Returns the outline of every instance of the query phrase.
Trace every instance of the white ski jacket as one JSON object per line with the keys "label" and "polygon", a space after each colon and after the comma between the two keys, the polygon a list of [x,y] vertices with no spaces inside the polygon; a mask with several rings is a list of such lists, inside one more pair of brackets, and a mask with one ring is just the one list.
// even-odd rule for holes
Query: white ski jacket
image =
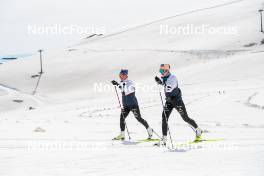
{"label": "white ski jacket", "polygon": [[126,80],[120,82],[120,86],[119,86],[121,90],[122,94],[122,102],[124,107],[133,107],[138,106],[138,102],[136,97],[135,94],[135,88],[134,83],[130,80],[126,79]]}
{"label": "white ski jacket", "polygon": [[170,73],[168,76],[164,77],[162,77],[162,78],[164,85],[164,90],[166,97],[170,97],[181,98],[181,91],[178,87],[178,81],[175,75],[174,75]]}

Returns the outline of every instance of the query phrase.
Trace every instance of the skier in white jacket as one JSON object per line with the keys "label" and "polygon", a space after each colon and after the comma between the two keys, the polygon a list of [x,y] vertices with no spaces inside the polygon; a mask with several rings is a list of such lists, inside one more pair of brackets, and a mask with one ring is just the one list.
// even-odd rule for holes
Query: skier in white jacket
{"label": "skier in white jacket", "polygon": [[185,105],[182,99],[182,96],[180,88],[178,86],[178,82],[176,76],[170,73],[170,65],[168,64],[161,64],[160,69],[159,71],[161,75],[161,80],[160,78],[156,76],[155,79],[156,82],[161,85],[164,85],[164,90],[166,98],[166,100],[162,114],[162,125],[163,141],[166,146],[167,136],[168,126],[167,122],[171,113],[174,108],[179,112],[183,120],[189,124],[192,127],[196,134],[196,141],[201,140],[201,137],[202,131],[198,126],[194,120],[189,117],[186,110]]}
{"label": "skier in white jacket", "polygon": [[129,115],[130,111],[132,111],[135,117],[147,130],[148,134],[148,138],[151,139],[153,134],[153,129],[150,127],[149,126],[146,120],[142,118],[139,107],[137,99],[135,95],[135,87],[132,81],[130,80],[128,80],[128,70],[122,69],[120,72],[119,77],[121,81],[119,83],[114,80],[113,79],[112,84],[120,88],[122,93],[122,101],[123,107],[120,116],[120,131],[121,129],[120,135],[119,135],[113,139],[116,140],[124,140],[125,138],[125,118]]}

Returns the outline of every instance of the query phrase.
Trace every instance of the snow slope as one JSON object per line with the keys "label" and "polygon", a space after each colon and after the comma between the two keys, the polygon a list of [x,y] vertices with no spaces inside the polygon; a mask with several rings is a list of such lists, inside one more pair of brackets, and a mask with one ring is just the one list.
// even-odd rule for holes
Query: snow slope
{"label": "snow slope", "polygon": [[[258,33],[258,22],[256,11],[262,6],[263,2],[258,0],[237,1],[213,2],[213,4],[202,3],[196,8],[189,8],[186,13],[180,12],[175,16],[104,37],[88,41],[63,50],[44,52],[44,73],[40,79],[31,77],[39,72],[39,64],[37,55],[27,59],[6,63],[0,66],[0,100],[1,104],[0,121],[0,175],[154,175],[240,175],[263,175],[264,155],[264,133],[263,109],[252,105],[252,103],[263,106],[264,71],[263,50],[263,44],[250,47],[243,46],[253,42],[259,43],[263,38],[263,34]],[[120,68],[129,68],[129,77],[138,83],[158,88],[152,78],[157,74],[159,63],[171,63],[173,72],[177,75],[189,115],[197,121],[201,128],[205,130],[204,137],[209,139],[224,138],[220,141],[195,145],[191,148],[178,148],[171,150],[153,147],[150,143],[135,144],[131,142],[121,143],[111,141],[112,137],[118,133],[119,127],[119,108],[114,92],[109,91],[99,92],[94,90],[94,84],[101,83],[108,85],[110,80],[116,79]],[[237,26],[238,31],[237,35],[189,35],[159,35],[159,28],[161,24],[178,25],[190,24],[198,25],[207,24],[214,26]],[[161,135],[161,106],[158,91],[145,91],[138,86],[137,95],[141,108],[142,115],[157,132]],[[174,143],[187,141],[193,139],[194,135],[192,131],[176,112],[173,112],[169,123]],[[146,138],[147,134],[144,128],[130,115],[127,122],[133,140]],[[15,99],[23,99],[24,103],[11,102]],[[29,110],[29,106],[37,109]]]}
{"label": "snow slope", "polygon": [[[201,2],[190,0],[183,1],[179,0],[143,0],[125,0],[127,1],[117,0],[113,2],[106,0],[91,0],[87,1],[81,0],[55,0],[43,0],[37,1],[33,0],[29,0],[25,3],[19,0],[11,0],[7,1],[1,1],[0,12],[0,23],[2,24],[2,28],[0,28],[0,37],[2,41],[9,41],[0,44],[0,55],[5,55],[25,53],[33,53],[41,48],[47,50],[65,47],[70,45],[94,33],[99,33],[108,34],[122,30],[158,19],[173,15],[177,12],[177,13],[199,7],[206,7],[206,6],[224,2],[228,2],[228,0],[204,0]],[[72,34],[59,33],[58,35],[51,33],[44,35],[39,34],[35,35],[30,32],[29,28],[39,27],[43,29],[43,27],[53,27],[56,25],[68,28],[68,27],[75,26],[88,29],[86,33],[74,31]]]}

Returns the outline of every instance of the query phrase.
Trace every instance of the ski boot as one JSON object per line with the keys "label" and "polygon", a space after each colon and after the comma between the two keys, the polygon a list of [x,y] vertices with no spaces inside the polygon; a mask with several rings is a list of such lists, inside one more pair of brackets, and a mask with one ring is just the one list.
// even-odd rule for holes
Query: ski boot
{"label": "ski boot", "polygon": [[195,142],[200,142],[202,140],[201,136],[203,132],[200,128],[197,128],[195,129],[196,137],[194,141]]}
{"label": "ski boot", "polygon": [[121,131],[121,133],[116,137],[112,139],[114,140],[125,140],[125,132]]}
{"label": "ski boot", "polygon": [[150,126],[147,130],[148,134],[148,139],[152,139],[153,134],[153,130]]}
{"label": "ski boot", "polygon": [[168,136],[163,136],[162,140],[154,144],[154,146],[159,146],[157,147],[164,146],[166,147],[167,137]]}

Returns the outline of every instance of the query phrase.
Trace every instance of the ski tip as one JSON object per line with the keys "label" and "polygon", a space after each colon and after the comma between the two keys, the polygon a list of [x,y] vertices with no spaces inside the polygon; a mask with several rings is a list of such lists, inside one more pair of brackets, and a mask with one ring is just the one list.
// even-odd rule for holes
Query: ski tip
{"label": "ski tip", "polygon": [[225,140],[224,138],[216,138],[214,139],[196,139],[193,141],[189,142],[190,144],[194,143],[207,142],[214,142],[218,141]]}

